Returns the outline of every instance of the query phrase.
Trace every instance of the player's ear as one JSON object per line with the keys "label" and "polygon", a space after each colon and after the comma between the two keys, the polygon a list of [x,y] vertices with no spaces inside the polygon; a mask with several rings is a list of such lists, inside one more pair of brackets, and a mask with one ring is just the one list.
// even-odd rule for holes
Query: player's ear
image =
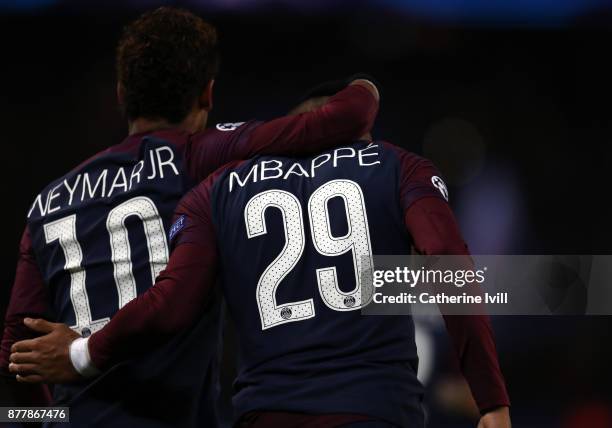
{"label": "player's ear", "polygon": [[208,111],[212,110],[213,104],[213,95],[214,79],[211,79],[206,86],[200,97],[199,101],[200,105],[204,110]]}
{"label": "player's ear", "polygon": [[123,106],[124,105],[125,95],[125,89],[123,85],[119,82],[117,84],[116,90],[117,98],[119,105]]}

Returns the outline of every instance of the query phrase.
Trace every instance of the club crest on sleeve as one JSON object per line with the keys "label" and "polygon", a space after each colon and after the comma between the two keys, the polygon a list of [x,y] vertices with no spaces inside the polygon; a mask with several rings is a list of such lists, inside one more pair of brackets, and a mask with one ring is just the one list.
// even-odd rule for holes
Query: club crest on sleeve
{"label": "club crest on sleeve", "polygon": [[231,123],[220,123],[216,125],[216,128],[221,131],[232,131],[236,129],[246,122],[233,122]]}
{"label": "club crest on sleeve", "polygon": [[432,176],[431,181],[434,186],[438,189],[446,201],[448,201],[449,197],[447,188],[443,180],[438,176]]}
{"label": "club crest on sleeve", "polygon": [[170,229],[169,236],[169,240],[172,241],[172,240],[185,226],[187,222],[186,221],[186,217],[185,215],[181,215],[174,223],[171,227]]}

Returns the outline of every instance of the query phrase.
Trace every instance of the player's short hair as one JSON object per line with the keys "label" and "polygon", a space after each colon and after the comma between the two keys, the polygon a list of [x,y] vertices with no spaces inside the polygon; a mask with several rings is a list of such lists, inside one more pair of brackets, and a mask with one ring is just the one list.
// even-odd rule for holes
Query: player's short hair
{"label": "player's short hair", "polygon": [[164,119],[172,123],[179,123],[187,116],[193,105],[211,79],[217,74],[219,62],[218,53],[218,39],[216,29],[199,17],[188,11],[170,7],[161,7],[143,15],[125,27],[117,49],[117,69],[118,81],[123,87],[124,94],[123,107],[128,119],[142,117],[152,119]]}
{"label": "player's short hair", "polygon": [[288,113],[288,115],[293,115],[311,111],[325,104],[329,97],[334,95],[341,90],[346,87],[347,83],[345,80],[336,80],[332,81],[328,81],[317,85],[310,89],[299,99],[298,104],[293,107]]}
{"label": "player's short hair", "polygon": [[327,101],[329,97],[327,96],[322,96],[320,97],[316,97],[308,98],[293,107],[288,111],[287,115],[291,116],[303,113],[312,111],[324,105]]}

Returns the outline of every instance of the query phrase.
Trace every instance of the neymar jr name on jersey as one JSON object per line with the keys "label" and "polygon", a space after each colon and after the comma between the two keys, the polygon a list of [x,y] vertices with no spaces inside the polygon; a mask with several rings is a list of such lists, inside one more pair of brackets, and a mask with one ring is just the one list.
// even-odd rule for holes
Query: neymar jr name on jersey
{"label": "neymar jr name on jersey", "polygon": [[164,145],[145,150],[141,160],[135,159],[121,159],[122,154],[115,154],[118,158],[116,163],[126,165],[113,168],[95,169],[95,162],[89,163],[83,171],[76,170],[47,191],[37,195],[33,204],[28,213],[28,219],[34,214],[41,217],[45,216],[75,203],[81,203],[90,199],[107,198],[122,192],[128,192],[134,186],[146,181],[164,179],[170,176],[179,176],[179,170],[175,162],[175,152],[170,146]]}

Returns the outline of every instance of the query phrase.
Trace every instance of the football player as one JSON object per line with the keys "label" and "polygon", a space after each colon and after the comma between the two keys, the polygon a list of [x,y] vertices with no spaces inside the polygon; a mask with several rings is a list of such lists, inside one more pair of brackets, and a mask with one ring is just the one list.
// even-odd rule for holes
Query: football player
{"label": "football player", "polygon": [[[181,197],[192,187],[228,161],[251,158],[257,154],[306,155],[324,150],[356,137],[372,126],[378,107],[378,93],[373,84],[363,79],[349,79],[341,90],[319,109],[266,122],[229,123],[206,129],[208,115],[213,106],[213,86],[218,64],[217,35],[214,27],[188,11],[169,8],[161,8],[144,15],[126,27],[117,49],[118,97],[128,119],[129,133],[125,140],[97,154],[47,186],[36,197],[28,213],[27,226],[20,245],[20,255],[0,351],[0,368],[7,371],[11,346],[16,342],[33,336],[23,323],[25,317],[44,318],[69,325],[75,334],[86,337],[106,326],[118,310],[151,287],[168,262],[169,252],[168,234],[174,210]],[[184,344],[195,338],[186,351],[174,344],[140,359],[115,366],[93,381],[72,385],[55,386],[53,404],[70,406],[73,426],[123,424],[133,426],[181,425],[214,426],[220,308],[215,302],[209,303],[207,313],[193,330],[175,338],[177,343]],[[29,373],[26,365],[22,375]]]}
{"label": "football player", "polygon": [[[438,169],[428,160],[383,141],[373,141],[367,132],[355,143],[307,157],[262,156],[225,165],[188,193],[179,204],[169,238],[173,249],[168,266],[152,288],[122,308],[105,327],[88,338],[78,338],[65,326],[32,319],[27,324],[39,330],[52,331],[48,336],[14,345],[12,371],[28,367],[33,374],[23,380],[67,382],[90,376],[132,356],[145,353],[206,317],[206,305],[221,289],[240,338],[240,362],[233,401],[238,427],[302,426],[424,427],[423,389],[418,380],[413,320],[410,316],[365,316],[360,311],[373,296],[362,288],[362,274],[372,269],[372,254],[409,255],[412,247],[424,255],[456,255],[470,263],[467,249],[448,203],[448,192]],[[510,428],[509,399],[498,361],[489,317],[482,315],[446,315],[445,321],[462,369],[481,413],[479,428]],[[320,93],[296,109],[297,113],[320,105],[328,99]]]}

